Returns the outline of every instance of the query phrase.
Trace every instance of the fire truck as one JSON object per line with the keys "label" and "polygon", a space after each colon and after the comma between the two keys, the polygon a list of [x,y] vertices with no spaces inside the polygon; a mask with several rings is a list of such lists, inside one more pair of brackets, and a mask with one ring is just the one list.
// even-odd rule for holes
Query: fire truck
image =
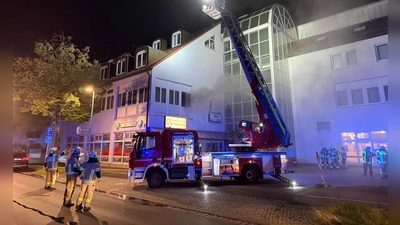
{"label": "fire truck", "polygon": [[161,186],[166,180],[179,179],[197,180],[202,185],[201,177],[225,177],[249,183],[254,183],[266,176],[272,176],[291,185],[295,185],[295,183],[282,176],[282,173],[294,172],[287,168],[286,152],[280,149],[290,146],[290,134],[283,119],[252,54],[250,48],[234,15],[225,9],[225,0],[213,0],[203,7],[202,11],[214,19],[222,19],[231,39],[256,102],[256,106],[259,116],[259,122],[243,120],[238,125],[244,136],[240,142],[228,146],[235,151],[227,152],[201,152],[198,136],[196,130],[165,129],[161,132],[148,131],[135,134],[133,150],[130,155],[129,164],[129,181],[134,182],[141,182],[147,180],[149,187],[153,188]]}

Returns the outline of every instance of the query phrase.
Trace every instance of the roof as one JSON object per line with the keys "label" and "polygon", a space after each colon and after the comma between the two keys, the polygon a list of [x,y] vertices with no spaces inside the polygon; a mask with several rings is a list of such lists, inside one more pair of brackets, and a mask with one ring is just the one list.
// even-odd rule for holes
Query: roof
{"label": "roof", "polygon": [[372,20],[343,28],[299,40],[289,52],[287,56],[291,57],[312,52],[346,44],[367,39],[384,35],[388,34],[388,16],[385,16]]}
{"label": "roof", "polygon": [[173,48],[168,49],[165,51],[167,54],[152,62],[145,67],[125,73],[125,74],[114,77],[109,80],[112,82],[124,79],[145,72],[151,71],[154,67],[170,57],[182,49],[207,32],[211,30],[220,24],[221,22],[218,23],[213,25],[209,27],[194,33],[192,38],[185,43]]}

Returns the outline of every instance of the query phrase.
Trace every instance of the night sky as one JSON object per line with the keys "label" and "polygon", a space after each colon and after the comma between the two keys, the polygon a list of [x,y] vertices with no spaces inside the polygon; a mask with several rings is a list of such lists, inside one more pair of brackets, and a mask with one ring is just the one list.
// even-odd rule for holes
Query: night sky
{"label": "night sky", "polygon": [[[170,35],[176,30],[181,28],[191,33],[201,30],[217,22],[201,11],[204,0],[100,0],[94,1],[90,0],[15,0],[14,5],[14,57],[36,56],[33,52],[34,43],[43,40],[50,40],[53,34],[62,32],[73,37],[72,42],[81,48],[89,45],[91,59],[98,59],[101,63],[127,52],[133,53],[132,49],[141,45],[151,45],[154,39],[161,37],[167,40],[169,47]],[[226,0],[226,8],[238,17],[275,3],[283,4],[291,15],[296,25],[298,25],[330,15],[368,3],[378,0],[336,0],[332,1],[326,0]]]}

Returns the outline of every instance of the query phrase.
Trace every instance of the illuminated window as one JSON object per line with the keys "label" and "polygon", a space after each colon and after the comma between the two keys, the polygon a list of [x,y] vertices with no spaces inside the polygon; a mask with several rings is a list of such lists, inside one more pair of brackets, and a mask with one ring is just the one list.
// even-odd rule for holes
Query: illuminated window
{"label": "illuminated window", "polygon": [[355,140],[355,133],[353,132],[343,132],[341,133],[342,137],[342,140]]}
{"label": "illuminated window", "polygon": [[357,133],[357,138],[361,139],[365,139],[369,138],[369,133],[361,132],[363,133]]}

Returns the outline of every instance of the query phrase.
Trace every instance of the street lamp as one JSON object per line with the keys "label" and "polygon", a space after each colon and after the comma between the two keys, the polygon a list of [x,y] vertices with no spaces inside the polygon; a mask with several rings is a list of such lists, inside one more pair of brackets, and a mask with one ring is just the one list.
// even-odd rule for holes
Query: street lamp
{"label": "street lamp", "polygon": [[[89,130],[89,151],[90,149],[91,143],[92,127],[93,112],[94,106],[94,98],[95,93],[94,88],[90,87],[86,87],[85,90],[86,91],[90,92],[90,91],[92,92],[92,96],[91,111],[90,121]],[[86,158],[86,153],[85,155],[85,160]]]}

